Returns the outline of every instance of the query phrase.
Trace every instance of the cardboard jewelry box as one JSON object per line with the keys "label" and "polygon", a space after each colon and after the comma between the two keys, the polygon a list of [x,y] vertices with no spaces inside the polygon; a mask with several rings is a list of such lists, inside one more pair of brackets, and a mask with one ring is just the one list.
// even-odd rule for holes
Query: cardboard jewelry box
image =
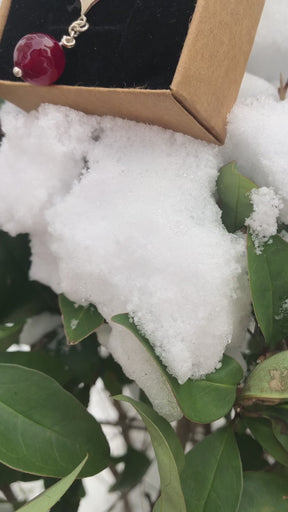
{"label": "cardboard jewelry box", "polygon": [[[165,127],[213,143],[223,144],[226,136],[226,118],[236,100],[264,5],[265,0],[198,0],[173,80],[168,90],[130,89],[57,85],[46,87],[37,87],[21,82],[0,80],[0,97],[7,100],[28,111],[36,108],[42,103],[49,103],[66,106],[89,114],[110,115]],[[0,40],[4,29],[12,0],[2,0],[0,11]]]}

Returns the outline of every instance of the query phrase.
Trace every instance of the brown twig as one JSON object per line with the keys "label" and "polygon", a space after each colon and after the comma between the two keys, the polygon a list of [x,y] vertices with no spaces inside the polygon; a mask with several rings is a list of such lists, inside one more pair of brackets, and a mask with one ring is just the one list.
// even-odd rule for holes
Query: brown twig
{"label": "brown twig", "polygon": [[283,75],[284,74],[280,73],[280,85],[278,89],[278,92],[280,100],[283,101],[285,100],[287,96],[288,86],[288,79],[285,84],[284,81]]}
{"label": "brown twig", "polygon": [[17,499],[12,490],[10,486],[11,485],[5,485],[5,484],[0,486],[0,490],[3,494],[8,502],[11,503],[17,503]]}
{"label": "brown twig", "polygon": [[190,438],[192,427],[192,423],[184,416],[177,422],[176,433],[180,441],[183,448],[184,451],[186,446],[186,445]]}
{"label": "brown twig", "polygon": [[[131,506],[128,496],[128,492],[121,492],[121,499],[123,502],[125,508],[125,512],[133,512]],[[119,477],[119,473],[117,469],[114,465],[111,465],[109,468],[115,479],[116,481]]]}
{"label": "brown twig", "polygon": [[120,426],[122,431],[123,437],[127,445],[130,446],[131,442],[129,430],[129,425],[128,421],[127,416],[123,408],[121,403],[117,401],[114,401],[114,405],[118,413],[119,422],[119,426]]}

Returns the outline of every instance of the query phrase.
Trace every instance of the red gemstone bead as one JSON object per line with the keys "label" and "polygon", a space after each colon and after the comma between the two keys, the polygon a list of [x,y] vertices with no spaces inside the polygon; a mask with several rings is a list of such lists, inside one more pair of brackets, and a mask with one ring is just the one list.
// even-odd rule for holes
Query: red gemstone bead
{"label": "red gemstone bead", "polygon": [[15,48],[14,53],[14,73],[25,81],[35,85],[47,86],[52,84],[60,77],[64,70],[66,61],[64,50],[60,44],[56,39],[49,35],[41,33],[33,33],[27,35],[20,39]]}

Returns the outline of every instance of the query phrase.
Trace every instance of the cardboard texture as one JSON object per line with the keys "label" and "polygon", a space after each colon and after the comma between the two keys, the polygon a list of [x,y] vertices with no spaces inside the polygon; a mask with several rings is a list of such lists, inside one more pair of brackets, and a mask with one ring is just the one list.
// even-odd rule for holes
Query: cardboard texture
{"label": "cardboard texture", "polygon": [[[198,0],[172,84],[169,90],[126,89],[83,87],[58,85],[47,87],[37,87],[21,82],[0,81],[0,96],[27,111],[34,109],[44,102],[71,107],[89,114],[110,115],[160,126],[174,130],[208,142],[223,144],[226,136],[226,118],[236,100],[253,43],[265,0]],[[0,11],[0,40],[2,35],[10,8],[11,0],[2,0]]]}

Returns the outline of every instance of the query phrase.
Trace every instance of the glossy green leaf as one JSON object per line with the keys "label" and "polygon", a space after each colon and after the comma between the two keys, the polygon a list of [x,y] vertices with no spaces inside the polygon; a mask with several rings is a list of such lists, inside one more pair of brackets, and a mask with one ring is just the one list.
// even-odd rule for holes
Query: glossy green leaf
{"label": "glossy green leaf", "polygon": [[241,495],[242,485],[242,472],[240,455],[232,428],[226,427],[215,432],[196,445],[186,456],[185,466],[181,476],[182,485],[187,507],[187,512],[237,512]]}
{"label": "glossy green leaf", "polygon": [[8,323],[0,325],[0,353],[6,351],[12,344],[17,343],[18,343],[19,339],[19,336],[23,328],[24,324],[24,322],[15,323],[11,322],[12,323],[8,322]]}
{"label": "glossy green leaf", "polygon": [[249,194],[253,188],[257,188],[256,184],[239,173],[236,162],[232,162],[221,168],[217,182],[217,187],[222,213],[222,221],[226,228],[230,232],[234,232],[240,229],[245,225],[245,221],[251,214],[253,210],[253,206],[250,200]]}
{"label": "glossy green leaf", "polygon": [[171,426],[165,419],[160,416],[150,407],[145,404],[136,401],[130,398],[121,395],[114,398],[131,404],[140,415],[149,432],[157,460],[161,484],[161,505],[158,512],[186,512],[186,507],[180,481],[180,473],[184,465],[184,454],[180,442]]}
{"label": "glossy green leaf", "polygon": [[44,476],[63,477],[88,453],[89,457],[81,476],[89,476],[97,473],[104,469],[109,463],[109,449],[108,444],[99,424],[74,397],[64,390],[55,380],[44,374],[34,370],[15,365],[0,364],[0,459],[4,464],[21,471]]}
{"label": "glossy green leaf", "polygon": [[271,402],[271,400],[277,402],[280,400],[288,400],[288,351],[286,350],[271,357],[258,364],[248,377],[240,397],[240,401],[254,399]]}
{"label": "glossy green leaf", "polygon": [[130,490],[134,487],[141,481],[149,467],[151,462],[145,453],[141,451],[136,450],[132,447],[128,447],[127,455],[122,459],[125,464],[125,467],[115,484],[110,487],[110,492],[120,491],[122,492],[126,492]]}
{"label": "glossy green leaf", "polygon": [[249,277],[254,308],[258,323],[263,333],[267,345],[271,348],[276,348],[283,339],[288,336],[288,243],[278,235],[271,237],[269,241],[265,244],[261,253],[257,254],[253,243],[252,236],[248,234],[247,244]]}
{"label": "glossy green leaf", "polygon": [[84,460],[68,475],[48,489],[29,503],[20,508],[18,512],[49,512],[52,506],[55,505],[70,487],[81,471],[85,465],[87,461],[87,455]]}
{"label": "glossy green leaf", "polygon": [[282,445],[275,436],[272,427],[272,423],[269,419],[263,418],[245,418],[245,421],[253,436],[269,454],[282,464],[288,467],[288,454]]}
{"label": "glossy green leaf", "polygon": [[244,474],[244,480],[243,491],[240,505],[239,512],[287,512],[288,481],[285,477],[271,473],[261,472],[248,472]]}
{"label": "glossy green leaf", "polygon": [[127,314],[123,314],[112,317],[113,321],[125,327],[136,336],[157,363],[161,371],[165,377],[173,392],[180,408],[185,416],[193,422],[205,423],[209,423],[222,417],[230,411],[235,401],[237,388],[237,384],[241,381],[243,374],[241,366],[233,359],[225,355],[223,359],[221,368],[213,373],[209,374],[205,379],[194,380],[190,379],[184,384],[180,385],[177,380],[170,375],[155,353],[149,342],[139,331],[133,322],[131,322]]}
{"label": "glossy green leaf", "polygon": [[63,295],[60,295],[59,300],[60,310],[61,308],[63,322],[67,339],[69,344],[76,344],[86,338],[104,323],[104,319],[95,306],[91,304],[87,306],[83,306],[73,303]]}

